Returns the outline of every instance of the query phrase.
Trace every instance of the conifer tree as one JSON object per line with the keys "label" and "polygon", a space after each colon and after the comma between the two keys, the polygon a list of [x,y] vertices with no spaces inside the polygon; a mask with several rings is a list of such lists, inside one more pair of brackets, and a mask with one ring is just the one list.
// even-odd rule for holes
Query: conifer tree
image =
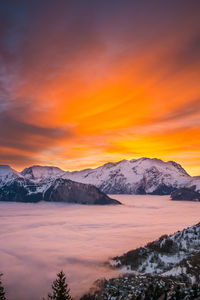
{"label": "conifer tree", "polygon": [[48,299],[59,300],[72,300],[72,297],[70,295],[70,290],[66,281],[66,277],[63,271],[62,271],[57,274],[57,279],[53,282],[52,287],[52,294],[50,294],[48,295]]}
{"label": "conifer tree", "polygon": [[3,287],[2,283],[1,278],[3,274],[0,274],[0,300],[6,300],[5,295],[4,287]]}

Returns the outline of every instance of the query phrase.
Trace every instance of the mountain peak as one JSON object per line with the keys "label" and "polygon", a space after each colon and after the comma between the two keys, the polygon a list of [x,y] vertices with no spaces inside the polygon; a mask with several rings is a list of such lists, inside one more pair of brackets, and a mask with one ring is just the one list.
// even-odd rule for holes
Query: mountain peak
{"label": "mountain peak", "polygon": [[17,171],[13,169],[8,165],[0,165],[0,186],[5,184],[6,183],[7,183],[19,177],[21,177],[21,176]]}
{"label": "mountain peak", "polygon": [[59,176],[62,176],[65,172],[59,168],[58,167],[48,166],[33,165],[33,166],[26,168],[21,172],[21,175],[25,177],[26,179],[37,180],[46,179],[55,178]]}
{"label": "mountain peak", "polygon": [[0,165],[0,176],[5,176],[11,173],[19,173],[13,169],[8,165]]}

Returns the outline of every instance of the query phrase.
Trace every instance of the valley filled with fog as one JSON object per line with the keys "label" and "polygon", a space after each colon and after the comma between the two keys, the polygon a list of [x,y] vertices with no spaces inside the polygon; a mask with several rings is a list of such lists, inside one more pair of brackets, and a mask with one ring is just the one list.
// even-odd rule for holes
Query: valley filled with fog
{"label": "valley filled with fog", "polygon": [[109,269],[105,263],[110,258],[135,248],[155,239],[164,234],[170,234],[199,222],[200,202],[178,201],[171,201],[168,196],[113,195],[112,197],[122,202],[125,205],[107,206],[97,206],[77,205],[62,203],[51,203],[41,202],[36,204],[26,203],[16,203],[0,202],[0,272],[4,273],[3,279],[7,292],[7,300],[41,299],[50,291],[51,283],[61,269],[66,273],[73,297],[78,297],[88,290],[97,278],[115,276],[119,272]]}

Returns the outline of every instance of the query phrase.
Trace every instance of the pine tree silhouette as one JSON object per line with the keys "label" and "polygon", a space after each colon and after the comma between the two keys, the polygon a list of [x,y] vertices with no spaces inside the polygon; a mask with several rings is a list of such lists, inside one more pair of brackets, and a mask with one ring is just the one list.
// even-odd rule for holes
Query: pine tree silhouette
{"label": "pine tree silhouette", "polygon": [[68,288],[68,284],[66,282],[66,277],[63,271],[62,271],[57,274],[57,279],[53,282],[52,287],[52,294],[50,294],[48,295],[48,299],[59,300],[72,300],[72,297],[70,295],[70,289]]}
{"label": "pine tree silhouette", "polygon": [[6,300],[5,295],[4,287],[3,287],[2,283],[1,278],[3,274],[0,274],[0,300]]}

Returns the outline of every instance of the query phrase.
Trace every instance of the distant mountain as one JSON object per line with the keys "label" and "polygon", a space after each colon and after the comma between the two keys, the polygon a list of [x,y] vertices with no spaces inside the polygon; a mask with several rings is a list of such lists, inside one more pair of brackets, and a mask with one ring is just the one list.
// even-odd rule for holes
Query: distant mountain
{"label": "distant mountain", "polygon": [[146,274],[168,276],[173,276],[187,278],[191,282],[198,282],[200,279],[199,275],[200,273],[200,223],[196,224],[196,225],[175,233],[169,236],[165,235],[161,237],[157,240],[137,249],[130,251],[119,257],[115,257],[111,263],[112,266],[123,268],[123,270],[136,272],[136,274]]}
{"label": "distant mountain", "polygon": [[192,178],[187,173],[180,165],[172,161],[166,162],[159,159],[139,158],[141,159],[125,160],[115,163],[108,163],[95,169],[88,169],[69,173],[68,171],[63,177],[79,182],[93,184],[105,193],[110,194],[149,194],[162,195],[169,194],[173,191],[190,183]]}
{"label": "distant mountain", "polygon": [[24,169],[21,173],[22,176],[27,179],[33,180],[38,182],[42,180],[50,180],[55,179],[59,177],[62,177],[66,172],[57,167],[47,166],[42,166],[36,165]]}
{"label": "distant mountain", "polygon": [[[191,177],[178,163],[171,161],[165,162],[159,159],[141,158],[140,159],[124,160],[114,163],[108,163],[102,166],[92,169],[87,169],[80,171],[68,172],[70,171],[64,171],[59,168],[50,166],[33,166],[25,169],[20,173],[12,169],[8,166],[0,166],[0,186],[17,178],[22,178],[25,180],[31,180],[35,184],[46,185],[58,178],[68,179],[77,182],[94,185],[106,194],[142,194],[167,195],[181,188],[195,189],[196,191],[200,191],[200,177]],[[3,175],[1,177],[1,171]]]}
{"label": "distant mountain", "polygon": [[112,199],[102,192],[99,189],[92,185],[85,184],[74,182],[68,179],[58,178],[59,169],[50,167],[35,167],[24,170],[21,174],[17,172],[8,166],[0,166],[0,201],[30,202],[46,201],[75,203],[84,204],[96,204],[100,205],[113,204],[120,204],[120,202],[116,200]]}

